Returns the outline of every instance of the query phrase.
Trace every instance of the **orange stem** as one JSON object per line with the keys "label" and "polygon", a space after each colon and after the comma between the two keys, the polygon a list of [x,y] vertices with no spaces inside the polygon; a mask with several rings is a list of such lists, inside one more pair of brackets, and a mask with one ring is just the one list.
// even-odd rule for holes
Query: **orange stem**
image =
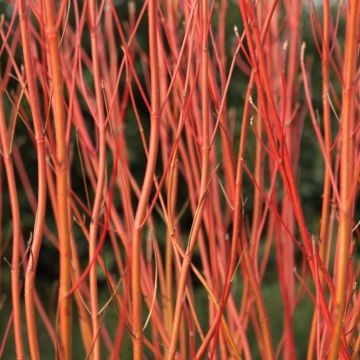
{"label": "orange stem", "polygon": [[14,339],[17,359],[25,359],[25,356],[22,333],[21,314],[20,292],[21,288],[20,279],[20,261],[21,231],[20,211],[13,165],[12,159],[9,150],[9,145],[8,132],[5,119],[3,100],[3,85],[1,81],[0,86],[0,135],[2,152],[8,185],[12,218],[13,237],[12,242],[11,282],[12,299],[14,330]]}
{"label": "orange stem", "polygon": [[29,35],[30,33],[27,15],[27,10],[25,4],[25,0],[18,1],[19,11],[19,18],[21,33],[24,63],[27,83],[30,99],[30,105],[33,118],[35,133],[36,147],[38,163],[38,196],[36,216],[31,253],[25,276],[25,298],[26,316],[30,353],[32,358],[40,358],[39,348],[37,335],[34,300],[34,286],[37,263],[42,240],[46,208],[46,164],[44,138],[43,127],[41,117],[34,67]]}
{"label": "orange stem", "polygon": [[342,95],[341,120],[341,153],[340,176],[340,193],[338,245],[336,276],[335,320],[331,343],[331,350],[329,359],[334,360],[338,359],[339,347],[346,304],[346,300],[350,243],[352,236],[352,214],[353,208],[352,185],[354,170],[354,138],[353,134],[354,126],[355,78],[357,61],[358,45],[358,41],[359,1],[355,0],[348,3],[348,16],[345,46],[344,67]]}
{"label": "orange stem", "polygon": [[160,102],[159,79],[158,51],[157,48],[157,0],[149,0],[148,5],[149,33],[150,66],[151,82],[151,127],[150,140],[147,165],[141,192],[133,226],[132,239],[132,251],[131,255],[132,269],[132,290],[133,312],[133,341],[134,347],[133,358],[137,360],[141,360],[143,355],[143,340],[142,317],[141,284],[141,237],[143,229],[143,221],[146,214],[146,210],[154,176],[158,150],[160,119]]}

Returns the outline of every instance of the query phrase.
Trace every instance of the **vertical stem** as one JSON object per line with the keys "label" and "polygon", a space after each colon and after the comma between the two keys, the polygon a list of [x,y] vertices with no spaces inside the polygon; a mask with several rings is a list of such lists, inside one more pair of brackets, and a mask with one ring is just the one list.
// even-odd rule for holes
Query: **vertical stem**
{"label": "vertical stem", "polygon": [[359,0],[354,0],[348,3],[347,26],[344,62],[344,82],[342,90],[341,129],[341,153],[340,176],[340,194],[338,246],[336,277],[335,321],[332,337],[330,359],[334,360],[338,358],[339,346],[344,315],[346,304],[346,295],[348,271],[349,249],[352,233],[352,220],[353,200],[351,188],[353,179],[354,165],[354,143],[353,139],[354,119],[355,109],[354,105],[355,99],[355,79],[357,60],[357,38],[359,14]]}
{"label": "vertical stem", "polygon": [[[91,351],[92,347],[92,331],[90,318],[82,299],[80,289],[74,292],[74,297],[77,305],[80,330],[84,348],[87,354]],[[81,271],[79,259],[74,237],[75,236],[71,235],[71,241],[72,259],[74,270],[73,276],[74,282],[78,281],[81,275]]]}
{"label": "vertical stem", "polygon": [[[292,328],[292,316],[295,305],[295,291],[294,274],[293,270],[294,266],[294,244],[291,240],[290,234],[281,230],[281,244],[283,253],[282,266],[283,276],[285,281],[281,283],[281,288],[284,305],[284,330],[285,334],[284,359],[291,359],[296,357],[295,350],[294,336]],[[284,122],[290,121],[294,109],[294,105],[297,87],[296,76],[299,69],[299,56],[298,51],[299,47],[300,29],[299,23],[301,17],[302,3],[296,0],[294,1],[289,1],[287,5],[288,16],[289,40],[290,40],[288,53],[286,89],[286,97],[282,100],[286,103],[286,108]],[[290,125],[284,124],[285,140],[288,150],[293,173],[296,174],[299,154],[300,142],[298,141],[299,127],[302,121],[297,115]],[[295,231],[295,221],[289,196],[284,196],[282,204],[282,215],[287,226],[293,235]]]}
{"label": "vertical stem", "polygon": [[132,284],[133,318],[134,349],[133,358],[137,360],[141,360],[143,351],[142,317],[141,284],[141,238],[143,227],[143,222],[155,172],[158,149],[160,122],[160,102],[159,79],[158,53],[157,46],[157,0],[149,0],[148,7],[149,31],[150,72],[151,76],[151,127],[148,160],[142,188],[136,213],[133,227],[132,240],[132,252],[131,256],[132,266]]}
{"label": "vertical stem", "polygon": [[20,258],[21,230],[20,212],[17,192],[13,164],[10,156],[9,149],[8,132],[6,126],[2,94],[3,96],[2,85],[0,83],[1,88],[0,95],[0,135],[2,151],[8,185],[12,218],[13,235],[12,246],[11,279],[12,303],[14,319],[14,336],[16,355],[16,359],[25,359],[25,355],[23,343],[21,319],[20,292],[20,280],[19,276],[20,264],[19,262]]}
{"label": "vertical stem", "polygon": [[38,163],[38,198],[36,216],[31,253],[26,272],[25,279],[25,298],[26,316],[30,353],[32,358],[40,358],[36,326],[34,299],[34,287],[36,268],[42,239],[46,208],[46,164],[44,140],[43,128],[41,118],[40,108],[35,76],[33,60],[31,52],[30,40],[29,36],[30,32],[28,24],[27,13],[25,4],[25,0],[18,1],[19,11],[19,20],[21,32],[23,54],[27,84],[29,93],[31,110],[35,132],[36,147]]}
{"label": "vertical stem", "polygon": [[[323,5],[323,31],[322,54],[322,90],[323,112],[324,133],[326,154],[331,160],[331,144],[332,138],[331,133],[330,110],[330,106],[328,97],[329,91],[329,59],[330,51],[329,46],[330,24],[330,11],[329,0],[324,0]],[[324,264],[326,264],[326,255],[330,206],[331,187],[330,172],[327,166],[325,166],[324,182],[320,229],[320,244],[319,255]],[[318,313],[315,307],[311,328],[309,340],[308,352],[307,359],[313,359],[315,352],[316,331],[318,322]],[[322,275],[320,272],[320,282],[322,282]]]}
{"label": "vertical stem", "polygon": [[[97,232],[99,223],[105,183],[106,169],[106,139],[105,135],[106,126],[105,122],[103,98],[101,82],[101,76],[99,62],[97,28],[97,4],[96,0],[91,0],[89,4],[89,21],[90,31],[91,49],[95,92],[96,98],[98,127],[99,131],[99,154],[98,177],[95,192],[95,198],[92,211],[89,238],[89,261],[92,261],[95,255],[96,249]],[[99,334],[100,330],[100,324],[98,316],[98,301],[97,278],[96,262],[94,262],[90,272],[90,302],[92,325],[92,336],[94,345],[93,352],[94,359],[100,359],[101,355],[100,338]]]}
{"label": "vertical stem", "polygon": [[194,218],[185,255],[181,268],[178,286],[173,325],[173,331],[171,336],[168,359],[174,359],[178,340],[179,328],[181,319],[183,303],[188,273],[190,267],[192,255],[195,247],[202,220],[206,199],[205,200],[209,168],[209,117],[208,70],[208,0],[202,0],[201,5],[201,28],[202,32],[201,47],[201,95],[202,117],[202,154],[201,177],[201,182],[200,186],[198,207]]}
{"label": "vertical stem", "polygon": [[[261,219],[262,211],[262,202],[261,195],[259,189],[255,186],[254,193],[254,200],[251,230],[250,241],[255,243],[255,240],[257,236],[257,233]],[[255,153],[254,178],[261,188],[264,182],[263,177],[264,161],[263,148],[261,142],[257,140],[256,145]],[[259,139],[262,139],[263,125],[260,116],[257,116],[255,125],[256,129]],[[253,253],[255,264],[257,264],[258,251]],[[254,247],[254,249],[259,246],[257,243]]]}
{"label": "vertical stem", "polygon": [[[330,31],[330,9],[329,0],[325,0],[323,7],[323,28],[322,61],[322,76],[323,80],[322,87],[323,114],[325,146],[327,156],[331,159],[331,145],[332,140],[331,129],[330,105],[329,100],[329,61],[330,51],[329,47]],[[324,185],[321,217],[320,232],[320,256],[325,265],[325,258],[327,245],[328,229],[330,206],[331,187],[330,174],[329,168],[325,166]]]}
{"label": "vertical stem", "polygon": [[66,124],[63,89],[63,80],[61,72],[61,62],[59,48],[59,42],[56,25],[55,14],[55,5],[53,0],[47,0],[45,3],[45,11],[46,31],[49,55],[48,58],[53,89],[53,101],[52,103],[55,128],[56,146],[56,161],[55,165],[56,173],[56,192],[58,215],[58,226],[60,261],[59,307],[60,348],[60,355],[62,359],[71,359],[72,347],[71,341],[72,337],[72,318],[71,299],[68,294],[71,287],[71,253],[69,223],[68,181],[68,162],[65,136]]}

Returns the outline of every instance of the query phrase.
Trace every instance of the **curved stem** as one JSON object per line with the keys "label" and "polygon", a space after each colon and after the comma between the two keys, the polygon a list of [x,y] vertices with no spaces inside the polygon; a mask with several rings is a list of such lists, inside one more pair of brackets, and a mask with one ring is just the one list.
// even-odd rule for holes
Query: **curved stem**
{"label": "curved stem", "polygon": [[133,312],[133,320],[134,348],[133,359],[142,360],[143,344],[141,286],[141,238],[143,227],[142,223],[144,218],[154,176],[158,150],[160,119],[160,103],[159,80],[158,54],[157,45],[157,0],[149,0],[148,7],[149,31],[150,70],[151,78],[151,128],[148,160],[145,175],[133,226],[131,259],[132,263],[132,290]]}

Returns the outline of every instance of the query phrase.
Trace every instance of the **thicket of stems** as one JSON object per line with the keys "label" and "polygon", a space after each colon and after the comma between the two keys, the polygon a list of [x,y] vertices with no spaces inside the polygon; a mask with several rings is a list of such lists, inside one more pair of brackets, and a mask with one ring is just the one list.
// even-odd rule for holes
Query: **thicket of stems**
{"label": "thicket of stems", "polygon": [[[256,1],[240,0],[141,1],[85,0],[8,1],[0,18],[0,130],[1,153],[0,256],[0,291],[6,295],[0,307],[3,322],[0,355],[13,351],[17,359],[50,357],[123,358],[130,354],[135,359],[264,358],[357,359],[360,349],[360,295],[357,284],[360,272],[359,244],[360,236],[358,197],[360,170],[360,69],[359,65],[360,7],[358,0],[337,3],[289,0]],[[39,276],[43,268],[59,270],[51,291],[45,290],[46,276]],[[298,316],[308,319],[299,337]],[[39,339],[43,331],[50,341],[45,344]],[[281,308],[280,314],[273,313],[276,306]],[[8,275],[11,289],[5,287]]]}

